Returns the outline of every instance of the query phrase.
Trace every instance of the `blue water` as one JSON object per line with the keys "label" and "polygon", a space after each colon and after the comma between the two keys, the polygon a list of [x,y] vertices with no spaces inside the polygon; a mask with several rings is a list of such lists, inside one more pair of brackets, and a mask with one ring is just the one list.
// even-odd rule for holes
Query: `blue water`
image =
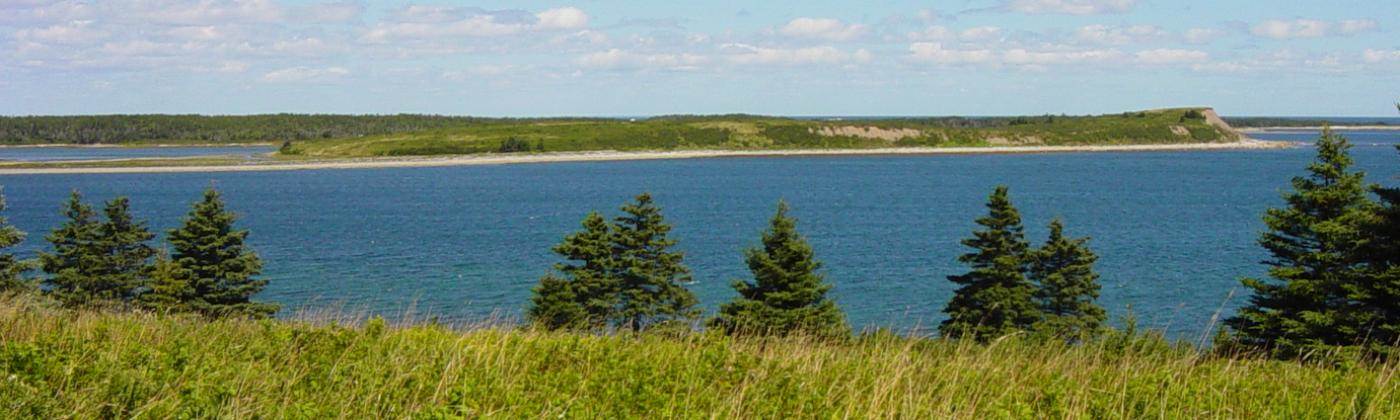
{"label": "blue water", "polygon": [[226,155],[245,157],[253,157],[273,151],[269,146],[250,146],[248,147],[0,147],[0,161],[13,161],[32,162],[148,158],[169,158]]}
{"label": "blue water", "polygon": [[[557,260],[547,251],[591,209],[615,214],[615,208],[638,192],[651,191],[663,207],[698,282],[690,286],[708,309],[734,296],[729,281],[747,274],[739,250],[755,244],[779,198],[788,200],[835,286],[832,293],[857,326],[935,326],[954,287],[944,277],[966,270],[954,258],[968,250],[957,243],[970,233],[993,186],[1006,183],[1024,215],[1032,241],[1042,241],[1049,218],[1064,217],[1071,235],[1092,235],[1104,287],[1101,302],[1116,316],[1131,310],[1145,323],[1185,336],[1200,332],[1218,310],[1227,315],[1246,299],[1237,278],[1262,274],[1264,253],[1255,243],[1263,209],[1281,204],[1280,194],[1311,158],[1312,148],[1281,150],[934,156],[747,158],[241,173],[51,175],[0,176],[9,200],[11,221],[32,234],[20,251],[27,256],[43,245],[42,235],[60,222],[59,208],[69,189],[80,189],[93,201],[130,194],[136,214],[162,230],[174,227],[205,186],[216,185],[252,232],[250,242],[264,257],[270,286],[256,298],[284,303],[291,310],[329,307],[399,316],[410,310],[458,321],[520,314],[537,279]],[[1347,133],[1358,145],[1353,156],[1374,182],[1399,183],[1400,157],[1390,145],[1400,143],[1400,132]],[[1313,134],[1255,134],[1263,138],[1309,140]]]}

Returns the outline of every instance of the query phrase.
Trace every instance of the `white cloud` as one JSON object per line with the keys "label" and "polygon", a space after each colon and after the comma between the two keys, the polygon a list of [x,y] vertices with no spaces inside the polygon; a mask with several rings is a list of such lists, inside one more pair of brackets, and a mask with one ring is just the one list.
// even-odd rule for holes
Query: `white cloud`
{"label": "white cloud", "polygon": [[579,58],[576,63],[584,67],[602,69],[657,69],[680,70],[693,70],[710,61],[707,57],[693,54],[640,54],[614,48],[607,51],[589,54]]}
{"label": "white cloud", "polygon": [[1362,19],[1360,20],[1345,20],[1340,22],[1337,26],[1337,32],[1347,35],[1365,32],[1375,29],[1377,25],[1376,21],[1367,19]]}
{"label": "white cloud", "polygon": [[269,72],[263,75],[262,80],[266,82],[277,83],[318,82],[332,81],[340,78],[349,75],[350,71],[342,67],[310,68],[311,67],[297,66],[299,67],[286,68]]}
{"label": "white cloud", "polygon": [[1209,60],[1209,54],[1205,52],[1197,50],[1173,49],[1155,49],[1151,50],[1140,51],[1135,54],[1135,60],[1140,63],[1157,65],[1170,64],[1197,63],[1204,62]]}
{"label": "white cloud", "polygon": [[1377,63],[1391,61],[1400,61],[1400,50],[1389,50],[1367,49],[1362,52],[1362,60],[1368,63]]}
{"label": "white cloud", "polygon": [[488,12],[449,7],[411,5],[397,11],[398,21],[378,24],[363,34],[362,40],[373,43],[387,43],[395,40],[412,39],[427,40],[462,37],[496,37],[514,35],[529,32],[540,32],[583,29],[588,26],[589,16],[581,10],[571,7],[550,9],[522,18],[519,13],[505,12]]}
{"label": "white cloud", "polygon": [[831,46],[824,46],[790,49],[757,47],[752,45],[731,43],[721,47],[730,52],[725,58],[731,63],[745,65],[799,65],[822,64],[845,64],[867,62],[874,57],[868,50],[860,49],[853,52],[847,52]]}
{"label": "white cloud", "polygon": [[909,40],[918,41],[936,41],[949,39],[953,37],[952,31],[946,27],[942,26],[930,26],[921,31],[908,32],[906,36]]}
{"label": "white cloud", "polygon": [[912,57],[916,60],[942,64],[979,64],[992,62],[996,59],[994,51],[984,49],[961,50],[944,48],[941,43],[931,42],[917,42],[910,45],[909,50]]}
{"label": "white cloud", "polygon": [[1002,8],[1010,11],[1031,14],[1060,14],[1087,15],[1117,13],[1124,13],[1132,9],[1136,5],[1136,0],[1011,0],[1003,4]]}
{"label": "white cloud", "polygon": [[537,14],[538,22],[535,26],[540,29],[550,30],[555,29],[580,29],[586,27],[589,20],[589,16],[581,10],[573,7],[565,7],[561,8],[549,9]]}
{"label": "white cloud", "polygon": [[1202,28],[1191,28],[1184,32],[1183,36],[1186,42],[1193,44],[1206,44],[1212,42],[1220,37],[1224,36],[1224,32],[1218,29]]}
{"label": "white cloud", "polygon": [[835,41],[846,41],[858,38],[867,33],[868,27],[861,24],[847,24],[835,19],[801,17],[791,20],[777,31],[786,36],[797,38],[819,39]]}
{"label": "white cloud", "polygon": [[93,21],[86,20],[84,21],[72,21],[67,23],[40,28],[21,29],[15,33],[15,38],[24,41],[59,44],[88,44],[100,41],[109,37],[110,33],[93,25]]}
{"label": "white cloud", "polygon": [[1366,19],[1361,20],[1327,21],[1308,19],[1296,19],[1294,20],[1266,20],[1251,27],[1251,33],[1257,36],[1276,39],[1309,38],[1315,38],[1327,36],[1352,35],[1376,29],[1377,25],[1375,21]]}
{"label": "white cloud", "polygon": [[960,32],[959,37],[964,40],[969,41],[982,41],[994,39],[1000,36],[1002,31],[1001,28],[993,26],[980,26],[967,29]]}
{"label": "white cloud", "polygon": [[1122,58],[1122,53],[1116,50],[1092,50],[1070,51],[1034,51],[1018,48],[1005,51],[1002,55],[1002,61],[1008,64],[1017,65],[1041,65],[1074,64],[1092,62],[1107,62]]}
{"label": "white cloud", "polygon": [[1152,25],[1115,26],[1099,25],[1089,25],[1078,28],[1074,34],[1074,38],[1078,41],[1086,43],[1108,45],[1124,45],[1132,43],[1147,42],[1163,39],[1168,35],[1162,28]]}

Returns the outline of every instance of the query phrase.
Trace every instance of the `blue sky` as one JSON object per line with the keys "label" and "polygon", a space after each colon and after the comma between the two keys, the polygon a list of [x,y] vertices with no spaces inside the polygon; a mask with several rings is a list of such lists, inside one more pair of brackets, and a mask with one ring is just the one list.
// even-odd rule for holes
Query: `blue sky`
{"label": "blue sky", "polygon": [[425,113],[492,116],[632,116],[683,113],[751,113],[781,115],[940,115],[1081,114],[1188,105],[1212,105],[1225,115],[1390,116],[1400,95],[1400,1],[1305,1],[1085,0],[663,2],[659,1],[499,1],[463,2],[224,0],[136,0],[80,1],[0,0],[0,114],[175,113],[234,114],[285,112],[344,113]]}

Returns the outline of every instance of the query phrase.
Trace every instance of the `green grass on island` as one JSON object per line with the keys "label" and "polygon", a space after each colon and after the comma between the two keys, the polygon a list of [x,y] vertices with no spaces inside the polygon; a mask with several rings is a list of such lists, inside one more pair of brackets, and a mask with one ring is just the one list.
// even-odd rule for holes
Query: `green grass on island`
{"label": "green grass on island", "polygon": [[[857,120],[818,120],[752,116],[662,117],[639,120],[529,120],[483,124],[465,127],[349,138],[293,142],[280,154],[316,158],[446,155],[509,152],[568,152],[605,150],[622,151],[854,149],[870,149],[902,147],[1011,146],[1203,143],[1236,140],[1234,132],[1208,123],[1202,110],[1175,109],[1088,117],[1046,116],[987,120],[932,118],[905,118]],[[509,147],[515,141],[520,147]]]}
{"label": "green grass on island", "polygon": [[283,147],[274,155],[284,160],[313,160],[377,157],[599,151],[863,149],[918,147],[1166,144],[1224,142],[1237,140],[1239,135],[1218,119],[1209,108],[1177,108],[1094,116],[950,117],[839,119],[810,119],[740,115],[702,116],[667,116],[642,119],[561,118],[515,119],[402,115],[380,116],[286,115],[225,116],[129,115],[55,117],[0,117],[0,144],[105,144],[128,145],[175,144],[271,144]]}
{"label": "green grass on island", "polygon": [[1211,355],[1146,334],[1120,333],[1081,346],[1012,336],[984,345],[971,342],[868,334],[845,342],[793,338],[732,338],[716,334],[660,332],[612,335],[536,331],[507,326],[454,329],[429,323],[395,328],[377,320],[344,323],[230,319],[217,321],[142,313],[111,313],[54,309],[37,299],[17,298],[0,304],[0,418],[523,418],[948,418],[1144,418],[1397,418],[1400,406],[1393,365],[1324,365]]}

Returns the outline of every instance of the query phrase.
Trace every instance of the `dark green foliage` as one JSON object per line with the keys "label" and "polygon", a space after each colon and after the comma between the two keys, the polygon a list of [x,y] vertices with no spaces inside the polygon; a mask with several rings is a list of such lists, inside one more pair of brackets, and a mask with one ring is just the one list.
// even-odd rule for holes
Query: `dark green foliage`
{"label": "dark green foliage", "polygon": [[803,333],[827,337],[847,337],[850,332],[840,309],[825,294],[833,287],[824,281],[824,276],[816,272],[822,264],[814,258],[812,248],[796,230],[796,220],[787,215],[788,205],[781,201],[768,229],[762,235],[762,247],[746,249],[745,253],[747,265],[754,276],[754,281],[734,281],[733,286],[740,295],[735,300],[720,306],[718,316],[710,321],[710,325],[730,333],[791,334]]}
{"label": "dark green foliage", "polygon": [[[235,215],[227,210],[218,192],[212,188],[206,190],[201,201],[195,204],[180,228],[169,231],[168,238],[172,248],[172,259],[179,269],[169,269],[175,274],[159,280],[170,283],[151,292],[166,296],[153,296],[148,301],[179,301],[178,306],[199,312],[207,316],[266,317],[276,312],[279,306],[272,304],[251,302],[250,298],[266,286],[268,281],[254,278],[261,273],[262,261],[245,243],[248,231],[234,229]],[[183,280],[188,282],[188,287],[174,284]]]}
{"label": "dark green foliage", "polygon": [[1365,242],[1361,225],[1371,213],[1373,204],[1366,195],[1363,173],[1350,171],[1352,161],[1348,154],[1349,145],[1345,138],[1325,130],[1317,142],[1317,159],[1308,166],[1309,176],[1292,179],[1294,190],[1284,196],[1288,207],[1268,209],[1263,219],[1268,229],[1258,241],[1271,254],[1269,275],[1274,280],[1244,279],[1243,284],[1254,291],[1249,304],[1226,323],[1236,331],[1236,339],[1241,344],[1269,349],[1277,357],[1294,357],[1338,345],[1353,345],[1368,334],[1347,315],[1349,283],[1354,282],[1358,263],[1358,247]]}
{"label": "dark green foliage", "polygon": [[1201,111],[1194,109],[1187,109],[1180,118],[1179,121],[1184,122],[1188,120],[1200,120],[1205,118],[1205,115]]}
{"label": "dark green foliage", "polygon": [[31,288],[30,284],[22,279],[22,275],[28,268],[28,263],[18,260],[14,254],[4,251],[21,243],[27,235],[11,224],[3,214],[6,204],[2,190],[0,190],[0,294]]}
{"label": "dark green foliage", "polygon": [[272,114],[240,116],[155,115],[26,116],[0,118],[0,144],[44,143],[113,144],[147,141],[173,142],[234,143],[357,137],[371,135],[380,135],[448,128],[466,128],[494,121],[500,122],[512,120],[428,115],[317,115]]}
{"label": "dark green foliage", "polygon": [[143,287],[150,268],[150,261],[156,251],[147,243],[156,236],[148,229],[146,222],[134,220],[130,212],[129,198],[119,197],[108,202],[104,210],[106,219],[99,227],[95,244],[102,259],[101,266],[100,284],[92,290],[106,290],[111,292],[99,294],[100,298],[127,301],[135,298]]}
{"label": "dark green foliage", "polygon": [[569,235],[551,250],[569,262],[555,264],[555,269],[563,276],[548,275],[542,278],[536,288],[527,316],[531,322],[550,329],[567,328],[601,328],[614,318],[618,300],[619,283],[613,251],[613,227],[599,214],[594,212],[587,215],[582,223],[582,230]]}
{"label": "dark green foliage", "polygon": [[622,206],[623,215],[615,219],[613,254],[616,260],[619,284],[618,316],[622,321],[620,326],[638,331],[656,323],[692,319],[699,315],[696,297],[683,285],[691,280],[690,269],[683,264],[683,253],[670,250],[677,242],[668,236],[671,226],[666,222],[649,194],[644,193],[635,197],[635,202]]}
{"label": "dark green foliage", "polygon": [[1374,351],[1387,354],[1392,357],[1399,356],[1395,348],[1400,345],[1400,186],[1392,187],[1375,186],[1373,190],[1379,199],[1379,204],[1363,229],[1369,236],[1361,251],[1361,258],[1364,262],[1357,281],[1350,290],[1350,298],[1354,300],[1354,322],[1362,326]]}
{"label": "dark green foliage", "polygon": [[545,148],[544,141],[541,139],[542,140],[538,140],[535,146],[535,152],[544,152]]}
{"label": "dark green foliage", "polygon": [[1040,319],[1039,311],[1033,299],[1034,288],[1025,277],[1028,245],[1024,237],[1019,213],[1011,204],[1006,186],[998,186],[990,197],[987,205],[989,214],[975,221],[986,229],[974,231],[974,237],[963,240],[962,244],[976,251],[959,256],[959,261],[971,266],[972,270],[966,274],[947,277],[960,287],[943,311],[950,317],[940,325],[940,333],[952,337],[969,337],[982,341],[993,339],[1016,331],[1029,329]]}
{"label": "dark green foliage", "polygon": [[190,272],[171,259],[168,254],[162,251],[156,256],[148,277],[147,292],[142,294],[138,298],[139,306],[151,310],[166,312],[195,312],[195,308],[190,305],[197,301],[191,280]]}
{"label": "dark green foliage", "polygon": [[1105,310],[1096,303],[1099,293],[1098,275],[1092,268],[1098,257],[1087,247],[1088,238],[1066,238],[1063,234],[1063,223],[1056,218],[1049,226],[1049,238],[1043,246],[1032,252],[1029,278],[1037,287],[1035,296],[1043,317],[1036,329],[1056,336],[1075,338],[1090,337],[1100,332],[1107,317]]}
{"label": "dark green foliage", "polygon": [[562,276],[546,275],[536,288],[527,316],[533,323],[548,328],[577,328],[600,329],[608,326],[639,331],[667,322],[693,319],[698,313],[695,296],[682,285],[690,279],[689,269],[683,265],[683,254],[670,250],[676,243],[667,236],[671,228],[664,220],[648,194],[640,194],[635,202],[622,206],[623,215],[611,223],[596,213],[591,213],[582,221],[583,229],[566,237],[553,251],[570,262],[557,264],[555,268]]}
{"label": "dark green foliage", "polygon": [[101,293],[109,291],[96,290],[104,270],[104,259],[98,248],[97,242],[101,226],[93,209],[82,201],[81,195],[77,191],[73,191],[64,209],[65,222],[45,237],[52,246],[54,251],[41,253],[39,259],[42,270],[50,276],[44,280],[49,293],[61,302],[71,306],[88,304]]}
{"label": "dark green foliage", "polygon": [[511,137],[501,143],[497,150],[498,153],[505,153],[526,152],[530,150],[530,145],[528,141],[514,137]]}

